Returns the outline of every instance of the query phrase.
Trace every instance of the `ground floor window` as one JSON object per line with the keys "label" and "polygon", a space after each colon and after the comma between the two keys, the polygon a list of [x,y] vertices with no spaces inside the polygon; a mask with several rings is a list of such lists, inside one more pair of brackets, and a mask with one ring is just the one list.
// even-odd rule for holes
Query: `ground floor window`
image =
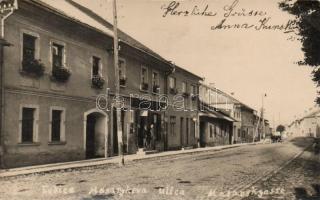
{"label": "ground floor window", "polygon": [[21,106],[20,113],[19,121],[20,121],[19,125],[20,133],[20,137],[19,142],[22,143],[32,143],[37,141],[37,129],[38,111],[38,107],[36,106]]}
{"label": "ground floor window", "polygon": [[60,107],[51,107],[50,110],[50,131],[49,129],[50,136],[49,141],[52,142],[64,142],[65,140],[65,109]]}
{"label": "ground floor window", "polygon": [[34,115],[35,109],[33,108],[23,108],[22,115],[22,142],[33,142],[34,122]]}

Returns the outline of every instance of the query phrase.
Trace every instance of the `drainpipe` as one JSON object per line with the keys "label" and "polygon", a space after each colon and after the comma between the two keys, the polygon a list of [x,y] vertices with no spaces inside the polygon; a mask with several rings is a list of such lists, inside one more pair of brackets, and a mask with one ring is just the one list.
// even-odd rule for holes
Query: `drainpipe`
{"label": "drainpipe", "polygon": [[1,74],[0,81],[1,94],[0,92],[1,98],[1,103],[0,110],[1,114],[0,119],[0,144],[1,150],[0,148],[1,166],[3,168],[5,168],[4,162],[5,146],[4,140],[5,138],[4,120],[5,116],[5,107],[4,109],[5,103],[5,71],[3,63],[4,63],[4,47],[9,46],[11,45],[2,38],[0,38],[0,70]]}
{"label": "drainpipe", "polygon": [[[6,8],[6,6],[2,7],[0,7],[2,16],[0,21],[1,25],[0,47],[0,73],[1,71],[0,80],[0,91],[1,89],[0,96],[0,126],[0,162],[1,168],[5,168],[4,158],[6,150],[5,149],[5,130],[4,126],[5,110],[5,79],[4,58],[4,47],[9,46],[11,46],[11,44],[7,42],[4,38],[4,33],[5,33],[4,29],[5,21],[10,15],[12,15],[15,9],[18,9],[18,4],[17,0],[15,0],[13,4]],[[2,13],[9,10],[9,12],[4,14]]]}

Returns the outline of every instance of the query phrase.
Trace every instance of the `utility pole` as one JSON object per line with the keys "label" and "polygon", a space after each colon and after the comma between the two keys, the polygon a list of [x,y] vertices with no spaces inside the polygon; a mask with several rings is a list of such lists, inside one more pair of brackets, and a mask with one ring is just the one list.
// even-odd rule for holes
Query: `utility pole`
{"label": "utility pole", "polygon": [[273,133],[271,134],[275,133],[276,126],[275,121],[275,117],[273,113]]}
{"label": "utility pole", "polygon": [[114,55],[115,75],[115,86],[116,92],[115,90],[116,102],[116,119],[117,127],[118,147],[119,161],[119,165],[122,166],[124,165],[123,138],[123,134],[121,122],[121,107],[119,102],[120,92],[120,85],[119,80],[120,82],[119,75],[119,50],[118,37],[117,18],[117,9],[116,0],[113,0],[113,16],[114,24],[113,22],[114,42]]}
{"label": "utility pole", "polygon": [[261,140],[261,136],[262,134],[264,138],[265,129],[264,114],[264,98],[266,95],[267,94],[263,94],[262,97],[262,108],[261,112],[262,124],[262,133],[260,135],[260,142]]}

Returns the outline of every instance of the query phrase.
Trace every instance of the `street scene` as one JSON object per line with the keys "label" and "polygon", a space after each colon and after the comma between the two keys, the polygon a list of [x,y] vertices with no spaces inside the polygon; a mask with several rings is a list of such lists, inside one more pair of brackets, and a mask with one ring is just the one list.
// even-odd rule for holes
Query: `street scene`
{"label": "street scene", "polygon": [[320,53],[319,25],[320,13],[320,1],[292,0],[227,0],[221,1],[161,0],[0,0],[0,200],[15,199],[80,199],[85,200],[96,199],[215,200],[234,199],[245,200],[274,199],[299,200],[320,199]]}
{"label": "street scene", "polygon": [[[143,161],[130,162],[124,167],[112,166],[83,169],[52,173],[9,178],[1,181],[0,195],[2,199],[200,199],[309,199],[319,199],[319,170],[320,166],[319,155],[315,155],[311,146],[313,140],[309,138],[297,138],[287,142],[274,144],[259,144],[228,149],[215,152],[208,152],[175,156]],[[246,194],[248,190],[252,194]],[[268,195],[265,191],[269,191]]]}

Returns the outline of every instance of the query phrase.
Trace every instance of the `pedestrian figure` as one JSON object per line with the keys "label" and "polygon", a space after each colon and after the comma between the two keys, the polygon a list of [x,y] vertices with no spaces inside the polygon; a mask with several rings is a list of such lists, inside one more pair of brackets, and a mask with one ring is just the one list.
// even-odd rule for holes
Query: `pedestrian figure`
{"label": "pedestrian figure", "polygon": [[154,140],[155,136],[154,133],[155,135],[154,130],[154,124],[151,124],[150,127],[150,147],[153,148],[154,148]]}
{"label": "pedestrian figure", "polygon": [[143,143],[145,148],[147,148],[148,144],[147,146],[147,138],[148,132],[147,125],[144,125],[143,130]]}
{"label": "pedestrian figure", "polygon": [[147,133],[146,136],[146,148],[149,149],[150,149],[151,145],[151,132],[150,128],[146,130],[148,131],[145,133]]}

